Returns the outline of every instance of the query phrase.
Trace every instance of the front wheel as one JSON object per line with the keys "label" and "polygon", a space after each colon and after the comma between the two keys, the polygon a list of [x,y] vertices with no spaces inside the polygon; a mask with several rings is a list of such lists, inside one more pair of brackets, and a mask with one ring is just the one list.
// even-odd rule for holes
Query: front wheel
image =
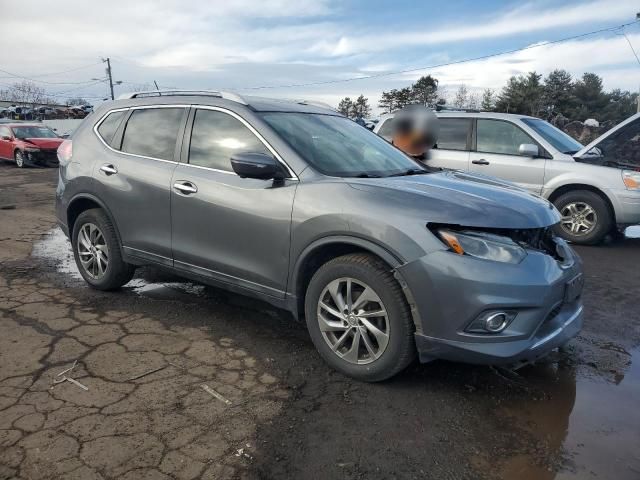
{"label": "front wheel", "polygon": [[76,220],[73,227],[72,244],[76,264],[82,276],[89,285],[100,290],[114,290],[129,282],[133,276],[135,267],[123,261],[120,244],[113,225],[105,213],[99,209],[90,209],[81,213]]}
{"label": "front wheel", "polygon": [[608,205],[601,196],[593,192],[585,190],[574,190],[566,193],[557,198],[553,203],[560,212],[562,217],[556,232],[562,237],[576,244],[591,245],[601,243],[612,228],[613,218]]}
{"label": "front wheel", "polygon": [[20,168],[24,168],[25,166],[25,155],[22,151],[18,150],[15,153],[15,162],[17,167]]}
{"label": "front wheel", "polygon": [[305,299],[305,313],[308,330],[315,347],[326,362],[336,370],[356,379],[370,382],[381,381],[393,376],[408,366],[415,357],[414,327],[409,308],[399,284],[393,276],[388,266],[375,257],[365,254],[350,254],[333,259],[321,267],[311,279]]}

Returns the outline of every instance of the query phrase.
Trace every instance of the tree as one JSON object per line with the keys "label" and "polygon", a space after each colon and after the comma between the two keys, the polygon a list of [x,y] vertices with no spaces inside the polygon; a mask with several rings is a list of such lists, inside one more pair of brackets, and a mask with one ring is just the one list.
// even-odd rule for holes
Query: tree
{"label": "tree", "polygon": [[378,107],[383,109],[385,113],[391,113],[395,110],[396,106],[396,95],[397,90],[394,89],[388,92],[382,91],[381,98],[378,103]]}
{"label": "tree", "polygon": [[72,97],[67,99],[66,104],[68,106],[87,105],[91,104],[87,100],[81,97]]}
{"label": "tree", "polygon": [[458,89],[455,95],[454,102],[454,106],[457,108],[464,108],[468,106],[469,98],[469,94],[468,89],[465,84],[461,84]]}
{"label": "tree", "polygon": [[413,101],[418,104],[431,107],[435,107],[438,97],[438,80],[429,75],[421,77],[411,86]]}
{"label": "tree", "polygon": [[496,101],[493,89],[488,88],[483,91],[483,93],[480,108],[483,111],[489,112],[494,110],[495,106],[495,101]]}
{"label": "tree", "polygon": [[350,117],[353,109],[353,101],[349,98],[351,97],[345,97],[339,102],[338,107],[338,111],[342,114],[348,117]]}
{"label": "tree", "polygon": [[29,104],[33,105],[40,104],[49,104],[54,103],[51,99],[46,96],[46,91],[32,82],[25,80],[11,85],[5,90],[0,90],[0,99],[7,101],[23,104]]}
{"label": "tree", "polygon": [[575,105],[575,98],[573,94],[573,80],[571,74],[565,70],[557,69],[549,73],[544,81],[543,92],[544,97],[543,100],[544,105],[543,108],[546,118],[550,118],[559,114],[566,116]]}
{"label": "tree", "polygon": [[571,118],[583,121],[588,118],[596,118],[600,117],[609,100],[603,90],[602,79],[597,75],[593,73],[584,73],[582,78],[574,83],[573,88],[573,94],[576,100],[576,107],[572,113]]}
{"label": "tree", "polygon": [[371,108],[368,102],[368,98],[365,97],[361,94],[352,104],[352,115],[354,118],[361,117],[366,117],[370,116],[371,112]]}
{"label": "tree", "polygon": [[501,112],[522,114],[538,116],[543,109],[543,86],[540,80],[543,77],[535,72],[530,72],[525,76],[511,77],[499,95],[496,104],[496,110]]}

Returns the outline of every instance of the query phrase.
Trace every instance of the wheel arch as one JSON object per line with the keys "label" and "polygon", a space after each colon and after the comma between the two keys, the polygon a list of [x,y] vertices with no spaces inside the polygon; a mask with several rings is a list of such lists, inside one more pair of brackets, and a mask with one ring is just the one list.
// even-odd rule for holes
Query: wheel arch
{"label": "wheel arch", "polygon": [[548,200],[553,203],[562,195],[571,191],[585,190],[596,194],[602,198],[608,206],[612,219],[612,223],[616,224],[616,216],[615,209],[611,200],[605,192],[599,188],[592,185],[579,183],[573,183],[567,184],[558,187],[548,196]]}
{"label": "wheel arch", "polygon": [[[289,290],[293,302],[290,302],[290,307],[295,317],[302,320],[304,313],[304,305],[307,288],[312,277],[321,266],[332,259],[346,254],[359,252],[373,255],[383,261],[393,272],[401,286],[413,314],[415,303],[406,283],[396,268],[402,265],[406,262],[375,242],[357,237],[349,236],[331,236],[317,240],[305,248],[299,256],[293,268],[290,276],[291,280]],[[414,323],[419,324],[414,316]]]}
{"label": "wheel arch", "polygon": [[80,214],[85,211],[94,208],[98,208],[104,211],[114,227],[119,244],[122,245],[121,237],[119,231],[118,226],[113,216],[107,206],[99,199],[93,195],[86,193],[81,193],[73,197],[68,206],[66,211],[67,221],[67,225],[69,233],[69,238],[72,238],[74,226],[75,222]]}

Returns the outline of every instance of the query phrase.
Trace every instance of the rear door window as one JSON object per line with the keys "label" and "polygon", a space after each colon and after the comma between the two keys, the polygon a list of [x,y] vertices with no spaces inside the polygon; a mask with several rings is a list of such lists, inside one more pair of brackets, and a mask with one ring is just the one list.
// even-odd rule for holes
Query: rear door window
{"label": "rear door window", "polygon": [[214,110],[198,109],[195,114],[189,152],[189,163],[193,165],[232,172],[231,155],[238,153],[262,153],[272,155],[265,146],[249,128],[236,118],[229,114]]}
{"label": "rear door window", "polygon": [[471,132],[472,119],[456,118],[439,118],[439,133],[436,148],[440,149],[455,150],[468,150],[468,146]]}
{"label": "rear door window", "polygon": [[519,146],[522,144],[537,144],[532,138],[521,129],[515,125],[509,122],[497,120],[478,119],[477,124],[477,152],[513,155],[519,155]]}
{"label": "rear door window", "polygon": [[123,137],[121,150],[124,152],[164,160],[173,160],[178,136],[184,112],[184,108],[151,108],[134,110],[126,125]]}
{"label": "rear door window", "polygon": [[97,130],[99,134],[106,143],[111,146],[115,148],[113,144],[114,136],[119,126],[127,111],[118,111],[109,113],[105,119],[101,123]]}

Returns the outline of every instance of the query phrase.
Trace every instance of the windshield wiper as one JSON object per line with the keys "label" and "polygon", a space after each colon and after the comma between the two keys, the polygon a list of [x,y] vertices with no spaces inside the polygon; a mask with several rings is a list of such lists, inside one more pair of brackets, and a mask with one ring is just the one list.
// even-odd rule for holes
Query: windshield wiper
{"label": "windshield wiper", "polygon": [[380,175],[363,172],[361,173],[355,174],[353,175],[349,175],[349,178],[382,178]]}
{"label": "windshield wiper", "polygon": [[389,175],[389,177],[407,176],[416,175],[426,174],[430,173],[429,171],[424,169],[411,168],[401,172]]}

